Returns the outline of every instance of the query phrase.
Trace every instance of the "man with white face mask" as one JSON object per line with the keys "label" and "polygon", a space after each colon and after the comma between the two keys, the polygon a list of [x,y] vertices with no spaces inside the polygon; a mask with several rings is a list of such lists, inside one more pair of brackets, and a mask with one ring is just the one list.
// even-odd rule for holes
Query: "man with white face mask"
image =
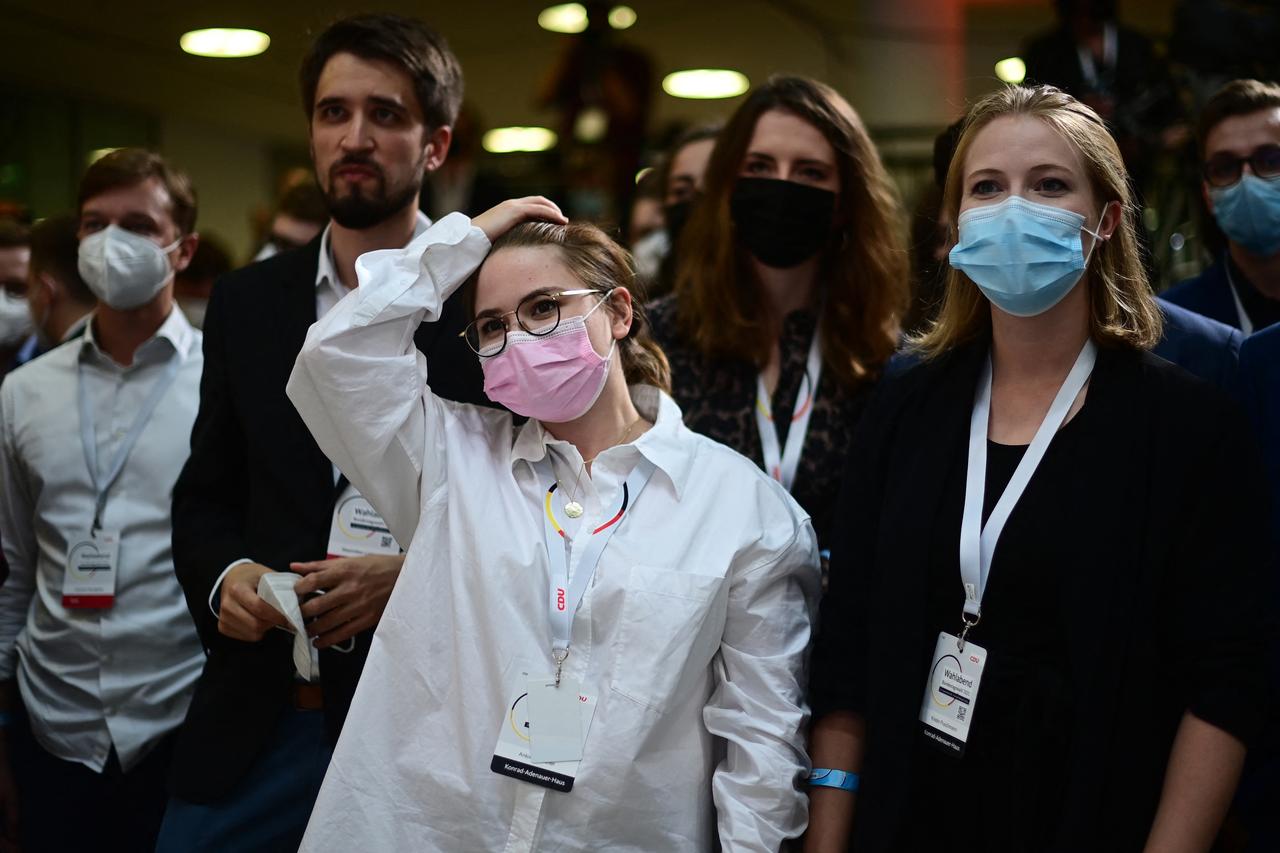
{"label": "man with white face mask", "polygon": [[0,528],[11,573],[0,592],[0,807],[6,839],[27,851],[99,849],[151,850],[163,812],[173,730],[182,722],[204,657],[173,569],[169,496],[188,452],[187,438],[196,413],[203,361],[200,337],[173,301],[173,275],[188,264],[197,244],[195,199],[188,180],[157,155],[138,149],[120,149],[91,165],[80,185],[78,271],[99,301],[81,341],[58,348],[12,373],[0,389]]}
{"label": "man with white face mask", "polygon": [[30,252],[30,244],[27,229],[18,223],[7,220],[0,220],[0,378],[14,366],[14,357],[18,349],[31,331],[26,299],[26,283]]}
{"label": "man with white face mask", "polygon": [[31,229],[31,255],[27,281],[26,296],[33,332],[19,350],[15,360],[15,367],[21,366],[65,342],[82,336],[97,301],[78,271],[79,233],[79,218],[73,214],[61,214],[44,219]]}

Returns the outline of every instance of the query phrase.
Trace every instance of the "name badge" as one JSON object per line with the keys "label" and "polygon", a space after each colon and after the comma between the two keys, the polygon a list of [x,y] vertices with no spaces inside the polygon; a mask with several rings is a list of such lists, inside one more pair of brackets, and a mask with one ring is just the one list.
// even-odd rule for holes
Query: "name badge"
{"label": "name badge", "polygon": [[112,607],[114,601],[119,553],[119,531],[103,531],[94,534],[88,530],[72,536],[67,555],[62,594],[62,606],[71,609],[99,609]]}
{"label": "name badge", "polygon": [[[572,790],[596,705],[596,698],[582,693],[578,684],[563,678],[559,688],[554,687],[554,676],[531,678],[528,672],[520,672],[517,686],[507,703],[491,765],[492,772],[564,793]],[[535,748],[539,757],[574,755],[574,759],[535,760]]]}
{"label": "name badge", "polygon": [[352,487],[348,485],[336,503],[332,519],[327,552],[329,558],[352,557],[375,555],[399,555],[401,550],[383,519],[367,500]]}
{"label": "name badge", "polygon": [[937,640],[919,716],[923,735],[931,742],[957,757],[964,754],[982,674],[987,657],[986,651],[972,642],[965,642],[961,651],[959,638],[942,631]]}

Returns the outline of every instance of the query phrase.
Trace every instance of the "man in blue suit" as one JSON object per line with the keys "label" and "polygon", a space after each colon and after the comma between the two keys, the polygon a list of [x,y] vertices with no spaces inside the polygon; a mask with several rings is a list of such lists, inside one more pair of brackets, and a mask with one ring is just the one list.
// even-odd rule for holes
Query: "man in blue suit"
{"label": "man in blue suit", "polygon": [[1153,350],[1155,354],[1234,395],[1238,392],[1238,362],[1244,337],[1239,330],[1164,300],[1157,300],[1164,316],[1164,335]]}
{"label": "man in blue suit", "polygon": [[[1268,482],[1271,488],[1271,529],[1273,540],[1272,586],[1271,590],[1272,620],[1280,620],[1280,326],[1274,326],[1247,338],[1241,350],[1240,373],[1240,388],[1261,443]],[[1274,812],[1275,804],[1280,801],[1280,714],[1276,714],[1268,728],[1270,734],[1266,741],[1251,751],[1235,807],[1250,832],[1249,851],[1280,850],[1280,826]],[[1274,630],[1271,659],[1274,684],[1280,684],[1280,638]]]}
{"label": "man in blue suit", "polygon": [[1280,85],[1252,80],[1238,80],[1228,83],[1207,102],[1200,117],[1199,130],[1203,168],[1202,190],[1207,204],[1228,242],[1226,251],[1199,276],[1180,283],[1163,294],[1165,300],[1240,329],[1247,336],[1280,320]]}

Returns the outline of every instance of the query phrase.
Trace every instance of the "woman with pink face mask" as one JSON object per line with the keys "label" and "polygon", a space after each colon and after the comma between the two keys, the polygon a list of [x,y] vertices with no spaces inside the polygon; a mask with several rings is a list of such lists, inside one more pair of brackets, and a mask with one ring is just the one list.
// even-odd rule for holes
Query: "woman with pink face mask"
{"label": "woman with pink face mask", "polygon": [[[409,543],[405,566],[381,620],[365,670],[301,849],[305,850],[513,851],[517,850],[712,851],[776,851],[805,827],[802,673],[819,583],[816,542],[809,519],[785,491],[742,456],[685,428],[670,396],[668,364],[646,328],[629,256],[596,227],[567,222],[552,202],[532,197],[506,202],[471,221],[457,213],[444,218],[403,250],[370,252],[356,262],[360,286],[311,330],[288,385],[288,394],[323,449],[382,515],[397,541]],[[426,359],[413,347],[413,332],[467,281],[475,320],[463,333],[484,367],[486,393],[510,412],[454,403],[432,395]]]}

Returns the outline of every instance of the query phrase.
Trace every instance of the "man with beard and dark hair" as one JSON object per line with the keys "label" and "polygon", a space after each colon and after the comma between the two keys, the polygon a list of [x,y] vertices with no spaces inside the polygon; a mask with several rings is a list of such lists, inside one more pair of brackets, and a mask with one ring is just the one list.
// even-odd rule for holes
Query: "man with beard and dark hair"
{"label": "man with beard and dark hair", "polygon": [[[371,638],[403,563],[402,552],[377,514],[324,457],[285,395],[286,382],[309,327],[357,285],[356,259],[367,251],[401,248],[430,224],[417,210],[424,176],[445,161],[463,88],[461,69],[443,38],[419,21],[388,15],[368,15],[340,20],[320,35],[303,61],[300,78],[314,168],[333,221],[311,244],[226,275],[214,287],[205,318],[205,369],[188,462],[173,492],[174,565],[208,658],[175,750],[170,802],[157,849],[161,851],[296,851],[365,660]],[[421,327],[415,340],[432,364],[432,389],[443,397],[483,402],[479,365],[459,337],[464,311],[461,301],[445,308],[441,321]]]}

